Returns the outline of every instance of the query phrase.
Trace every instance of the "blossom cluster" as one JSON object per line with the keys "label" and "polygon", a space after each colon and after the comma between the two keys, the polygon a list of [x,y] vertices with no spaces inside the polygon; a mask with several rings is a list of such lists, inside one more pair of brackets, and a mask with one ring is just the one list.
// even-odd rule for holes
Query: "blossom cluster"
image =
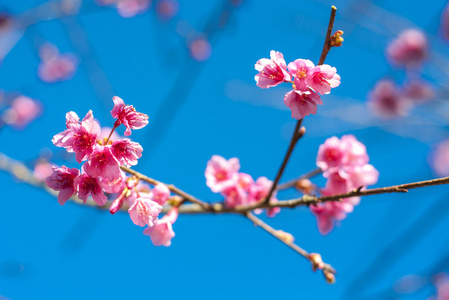
{"label": "blossom cluster", "polygon": [[[325,187],[320,191],[323,196],[345,193],[358,188],[375,184],[378,179],[379,173],[372,165],[368,164],[369,157],[366,151],[366,147],[352,135],[346,135],[339,139],[336,137],[332,137],[326,140],[319,148],[316,164],[323,171],[323,175],[327,180]],[[317,218],[319,231],[323,234],[327,234],[333,229],[335,221],[339,221],[346,218],[346,214],[352,212],[354,208],[360,201],[359,197],[353,197],[351,198],[342,199],[339,201],[332,201],[311,205],[310,209]]]}
{"label": "blossom cluster", "polygon": [[108,137],[102,138],[100,126],[94,118],[91,110],[81,121],[75,112],[66,113],[66,130],[54,136],[52,141],[56,146],[65,148],[69,152],[73,152],[78,163],[84,162],[80,170],[76,168],[69,168],[65,166],[54,167],[51,175],[45,179],[47,186],[58,192],[58,202],[62,205],[71,197],[76,195],[85,203],[90,195],[99,206],[106,205],[108,198],[105,193],[118,195],[111,205],[110,210],[112,214],[118,211],[125,203],[130,207],[128,211],[132,222],[141,227],[148,226],[143,233],[149,235],[155,245],[162,245],[169,246],[174,233],[171,226],[177,218],[177,208],[172,209],[169,214],[160,219],[158,217],[164,204],[168,201],[170,194],[168,187],[162,184],[156,185],[153,189],[140,183],[135,177],[128,178],[120,167],[136,165],[142,154],[143,149],[141,145],[127,138],[112,140],[114,130],[122,124],[126,127],[125,135],[130,135],[132,130],[143,128],[148,122],[148,116],[135,110],[133,106],[125,104],[121,98],[113,97],[114,105],[111,114],[116,120]]}
{"label": "blossom cluster", "polygon": [[[5,123],[11,126],[15,129],[20,130],[24,129],[25,127],[37,118],[41,114],[43,109],[41,103],[36,100],[29,97],[23,95],[19,95],[12,100],[4,111],[1,112],[0,126]],[[7,96],[0,90],[0,104],[3,102],[4,98],[7,99]]]}
{"label": "blossom cluster", "polygon": [[285,61],[282,53],[272,50],[270,53],[270,59],[264,58],[257,61],[255,65],[255,69],[260,72],[255,77],[258,86],[262,88],[268,88],[279,85],[284,82],[292,83],[293,90],[287,93],[284,97],[284,104],[290,108],[292,118],[301,119],[308,115],[317,113],[317,104],[323,105],[320,95],[328,94],[334,88],[340,85],[340,77],[336,72],[336,68],[325,64],[316,66],[310,60],[302,59],[297,59],[287,65]]}
{"label": "blossom cluster", "polygon": [[[239,172],[240,168],[239,158],[231,158],[228,160],[218,155],[214,155],[208,162],[205,172],[206,182],[207,186],[215,193],[221,193],[225,199],[225,205],[229,207],[235,207],[241,205],[247,205],[256,203],[262,201],[268,194],[273,182],[265,177],[259,177],[255,182],[251,175],[245,173]],[[275,216],[280,210],[280,208],[271,208],[267,210],[267,215],[271,217]],[[270,203],[277,202],[276,193],[273,193],[270,199]],[[256,213],[261,213],[259,209]]]}

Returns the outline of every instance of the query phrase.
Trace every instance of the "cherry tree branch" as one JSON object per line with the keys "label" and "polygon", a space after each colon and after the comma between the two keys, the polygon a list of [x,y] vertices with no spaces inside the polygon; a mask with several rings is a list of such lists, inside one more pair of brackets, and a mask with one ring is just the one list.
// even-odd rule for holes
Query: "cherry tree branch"
{"label": "cherry tree branch", "polygon": [[[299,254],[308,260],[313,264],[309,253],[294,243],[294,239],[292,235],[281,230],[276,230],[250,212],[248,212],[243,215],[250,220],[255,224],[273,236]],[[329,271],[327,272],[336,273],[335,269],[329,264],[324,264],[323,269]]]}
{"label": "cherry tree branch", "polygon": [[322,173],[322,172],[321,168],[317,168],[296,178],[288,181],[284,183],[278,185],[277,190],[284,190],[290,188],[295,187],[298,181],[311,178]]}
{"label": "cherry tree branch", "polygon": [[[280,179],[283,173],[293,151],[299,139],[303,136],[305,132],[305,128],[300,128],[303,121],[303,119],[297,120],[297,122],[286,154],[274,180],[270,190],[265,199],[265,203],[269,203],[270,200],[273,193],[276,189]],[[318,64],[319,65],[323,64],[326,58],[328,53],[332,47],[331,42],[332,31],[335,19],[336,13],[336,6],[332,6],[331,10],[331,14],[329,20],[328,27],[322,51]]]}

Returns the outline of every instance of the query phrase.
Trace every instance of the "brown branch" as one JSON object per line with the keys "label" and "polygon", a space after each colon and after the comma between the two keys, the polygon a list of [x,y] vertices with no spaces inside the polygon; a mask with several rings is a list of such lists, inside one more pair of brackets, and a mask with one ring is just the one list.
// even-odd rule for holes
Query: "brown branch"
{"label": "brown branch", "polygon": [[322,170],[319,168],[317,168],[296,178],[288,181],[282,184],[279,184],[277,188],[277,190],[284,190],[295,186],[298,181],[306,179],[309,179],[317,175],[322,173]]}
{"label": "brown branch", "polygon": [[[213,210],[213,206],[205,202],[200,200],[189,194],[181,190],[172,184],[168,184],[162,183],[167,186],[170,191],[182,197],[188,201],[199,205],[206,211],[210,211]],[[152,185],[156,185],[163,182],[161,182],[151,178],[136,171],[124,166],[119,167],[125,172],[135,176],[141,180],[146,182]]]}
{"label": "brown branch", "polygon": [[[274,237],[308,260],[312,263],[309,253],[294,243],[294,238],[290,234],[280,230],[276,230],[250,212],[248,212],[242,215],[246,216],[250,220],[256,225],[263,229]],[[328,271],[332,273],[336,272],[332,266],[328,264],[324,264],[323,269]]]}
{"label": "brown branch", "polygon": [[332,6],[331,11],[328,27],[322,52],[319,60],[318,65],[322,65],[324,62],[326,58],[328,53],[332,47],[331,44],[331,40],[333,25],[335,20],[336,12],[337,8],[334,6]]}
{"label": "brown branch", "polygon": [[269,192],[265,199],[265,203],[269,203],[270,200],[273,193],[276,188],[288,162],[296,144],[300,138],[304,135],[305,131],[305,128],[303,127],[300,129],[303,119],[299,119],[301,120],[298,120],[293,133],[288,149],[281,165],[278,171],[274,181],[272,184]]}
{"label": "brown branch", "polygon": [[[279,169],[269,192],[265,199],[265,203],[269,203],[271,197],[276,188],[288,162],[293,151],[298,141],[303,135],[305,132],[305,128],[302,132],[302,127],[300,131],[300,129],[303,119],[298,120],[290,142],[289,147],[280,168]],[[332,6],[331,10],[331,14],[329,20],[328,27],[322,51],[318,64],[319,65],[323,64],[326,58],[328,53],[332,47],[331,44],[331,38],[333,26],[335,20],[336,12],[336,6]]]}

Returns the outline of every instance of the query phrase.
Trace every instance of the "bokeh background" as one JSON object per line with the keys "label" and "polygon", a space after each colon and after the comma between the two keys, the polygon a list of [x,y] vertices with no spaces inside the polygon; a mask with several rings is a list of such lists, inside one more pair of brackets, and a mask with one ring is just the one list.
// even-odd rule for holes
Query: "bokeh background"
{"label": "bokeh background", "polygon": [[[370,162],[381,172],[376,188],[437,177],[429,164],[434,146],[448,137],[447,72],[448,43],[441,37],[441,16],[447,1],[271,1],[189,0],[171,1],[153,0],[150,7],[131,17],[122,17],[114,5],[104,6],[92,1],[16,1],[0,0],[1,21],[0,40],[0,88],[4,91],[0,111],[7,111],[10,99],[22,94],[39,101],[43,113],[22,131],[3,122],[0,132],[0,152],[33,168],[39,159],[50,159],[55,163],[76,166],[73,157],[68,157],[50,142],[53,135],[64,130],[65,112],[74,111],[81,117],[90,109],[103,126],[112,126],[112,96],[117,95],[149,116],[150,125],[131,134],[144,148],[143,156],[135,169],[164,182],[172,183],[201,199],[216,201],[222,199],[206,187],[204,175],[206,164],[212,155],[240,158],[242,172],[273,179],[286,151],[295,122],[281,100],[289,89],[287,85],[265,90],[258,88],[254,81],[256,60],[269,56],[270,50],[282,51],[287,62],[306,57],[316,63],[320,55],[332,3],[338,8],[334,30],[344,30],[344,46],[332,49],[325,62],[336,67],[342,79],[340,86],[324,97],[316,115],[305,118],[306,135],[299,143],[283,177],[285,181],[314,169],[318,147],[329,137],[352,133],[367,146]],[[105,211],[68,202],[63,208],[46,192],[22,182],[7,172],[0,172],[0,299],[191,299],[425,299],[436,294],[435,275],[449,268],[449,191],[447,186],[418,189],[405,194],[380,195],[363,198],[360,205],[326,237],[318,232],[315,218],[306,208],[284,209],[273,219],[261,217],[274,227],[292,233],[300,246],[311,252],[317,252],[338,271],[336,285],[327,285],[320,273],[312,273],[309,262],[240,216],[181,215],[174,226],[176,234],[170,247],[155,247],[125,212],[112,215]],[[402,30],[420,27],[428,38],[430,52],[420,74],[435,90],[435,99],[412,109],[406,116],[390,119],[378,118],[367,106],[368,95],[378,80],[386,77],[401,83],[405,77],[404,69],[391,67],[385,56],[385,48]],[[38,78],[39,50],[45,42],[54,43],[61,53],[72,53],[78,61],[75,75],[69,80],[49,84]],[[279,193],[280,200],[300,195],[294,191]],[[313,182],[323,185],[325,180],[319,176]]]}

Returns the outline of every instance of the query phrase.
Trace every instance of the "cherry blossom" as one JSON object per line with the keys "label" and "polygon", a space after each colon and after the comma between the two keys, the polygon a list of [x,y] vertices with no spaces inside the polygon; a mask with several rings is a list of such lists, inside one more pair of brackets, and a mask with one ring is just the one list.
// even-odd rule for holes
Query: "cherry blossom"
{"label": "cherry blossom", "polygon": [[113,181],[120,178],[120,166],[118,161],[112,153],[110,146],[97,146],[90,155],[88,161],[84,165],[86,173],[93,177],[103,177],[109,181]]}
{"label": "cherry blossom", "polygon": [[101,187],[99,178],[92,177],[85,173],[75,178],[74,183],[76,187],[77,193],[79,198],[83,200],[84,204],[86,202],[88,197],[92,196],[93,200],[100,206],[105,205],[107,201],[107,197],[104,195],[102,187]]}
{"label": "cherry blossom", "polygon": [[255,69],[260,72],[255,77],[258,86],[262,88],[269,88],[278,85],[283,82],[287,81],[291,81],[291,75],[287,71],[287,66],[282,53],[272,50],[270,53],[270,59],[263,58],[257,61],[255,65]]}
{"label": "cherry blossom", "polygon": [[303,91],[303,92],[308,91],[308,77],[310,77],[310,74],[311,70],[316,66],[310,60],[300,59],[296,59],[295,61],[288,64],[288,70],[291,75],[294,76],[294,87],[296,90]]}
{"label": "cherry blossom", "polygon": [[100,132],[100,127],[93,117],[92,111],[89,111],[86,115],[81,124],[73,122],[73,114],[68,114],[67,122],[66,122],[68,129],[54,136],[52,141],[56,146],[65,148],[69,152],[75,152],[77,162],[80,163],[87,158],[93,152],[97,138]]}
{"label": "cherry blossom", "polygon": [[168,200],[170,196],[170,191],[168,187],[164,184],[162,183],[158,183],[150,192],[150,198],[157,203],[161,205],[165,205]]}
{"label": "cherry blossom", "polygon": [[428,46],[427,39],[425,35],[422,30],[416,29],[409,29],[404,31],[394,40],[390,43],[387,49],[387,57],[389,61],[396,65],[401,66],[415,66],[420,65],[427,56]]}
{"label": "cherry blossom", "polygon": [[143,233],[149,236],[152,242],[155,246],[160,246],[162,245],[167,247],[171,245],[171,240],[175,235],[175,234],[172,228],[172,224],[174,224],[178,216],[178,207],[173,207],[165,216],[155,222],[153,226],[150,226],[145,229]]}
{"label": "cherry blossom", "polygon": [[285,94],[284,100],[284,104],[291,109],[291,114],[292,118],[294,118],[298,120],[303,118],[308,115],[316,113],[317,109],[317,104],[323,105],[319,95],[313,91],[302,92],[297,90],[293,90]]}
{"label": "cherry blossom", "polygon": [[11,107],[4,112],[3,119],[6,123],[19,130],[23,129],[30,123],[39,116],[42,110],[40,103],[33,99],[22,95],[16,98],[11,102],[10,106]]}
{"label": "cherry blossom", "polygon": [[122,124],[126,126],[125,136],[131,135],[131,129],[140,129],[148,124],[148,116],[142,113],[137,112],[132,105],[125,105],[123,100],[119,97],[113,96],[114,106],[111,112],[112,116],[117,119],[114,124],[114,128]]}
{"label": "cherry blossom", "polygon": [[128,211],[133,222],[135,224],[142,227],[146,225],[152,226],[156,220],[162,209],[162,206],[161,206],[146,195],[142,196],[141,194],[136,200],[132,206],[130,207]]}
{"label": "cherry blossom", "polygon": [[320,65],[312,68],[309,72],[307,79],[308,84],[313,90],[322,95],[329,93],[331,89],[340,86],[340,76],[336,72],[336,68],[328,65]]}
{"label": "cherry blossom", "polygon": [[76,69],[76,57],[72,54],[59,54],[59,50],[53,45],[49,44],[46,44],[40,48],[39,53],[42,60],[38,68],[38,75],[41,80],[48,83],[53,83],[59,81],[63,81],[72,78],[75,73]]}
{"label": "cherry blossom", "polygon": [[406,115],[411,107],[411,103],[403,96],[401,92],[392,81],[386,80],[381,80],[375,85],[374,89],[370,92],[368,105],[373,111],[376,115],[381,117],[388,118],[392,118]]}
{"label": "cherry blossom", "polygon": [[76,193],[76,188],[75,179],[79,175],[80,171],[75,168],[70,169],[65,166],[61,166],[60,168],[53,167],[53,172],[50,176],[45,179],[45,181],[48,187],[56,191],[59,191],[58,198],[58,202],[62,205],[64,205],[66,201]]}
{"label": "cherry blossom", "polygon": [[237,180],[238,174],[240,167],[239,158],[232,158],[228,160],[218,155],[214,155],[208,162],[205,172],[206,182],[207,186],[214,192],[221,192],[225,187],[233,184],[233,182]]}
{"label": "cherry blossom", "polygon": [[123,140],[118,140],[114,142],[111,146],[111,151],[114,157],[119,161],[121,165],[127,165],[129,166],[137,164],[137,160],[142,156],[143,149],[141,145],[128,139],[121,139]]}

